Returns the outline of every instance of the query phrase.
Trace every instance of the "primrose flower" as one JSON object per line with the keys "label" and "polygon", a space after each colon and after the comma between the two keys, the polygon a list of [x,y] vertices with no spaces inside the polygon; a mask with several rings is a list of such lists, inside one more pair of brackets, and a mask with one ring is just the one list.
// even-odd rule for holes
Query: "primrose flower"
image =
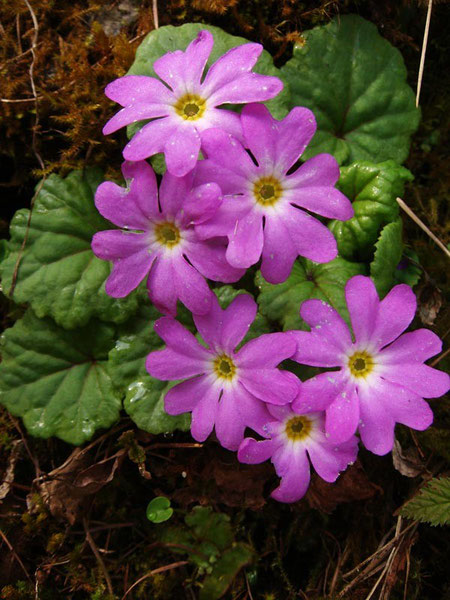
{"label": "primrose flower", "polygon": [[219,127],[240,139],[242,134],[239,116],[232,111],[216,108],[227,103],[240,104],[271,99],[282,90],[283,85],[279,78],[252,73],[252,69],[263,49],[260,44],[249,43],[231,49],[213,64],[202,81],[203,73],[214,43],[212,34],[203,29],[184,51],[169,52],[154,62],[153,68],[160,79],[144,76],[128,75],[114,81],[107,86],[105,92],[108,97],[124,107],[104,126],[103,133],[109,134],[128,124],[141,120],[152,119],[132,139],[125,148],[123,154],[125,159],[133,161],[144,159],[156,153],[164,152],[168,171],[177,176],[183,176],[193,169],[197,160],[201,144],[200,133],[212,127]]}
{"label": "primrose flower", "polygon": [[148,274],[147,285],[150,298],[160,312],[176,315],[177,298],[193,313],[206,313],[210,307],[212,294],[204,278],[225,282],[236,282],[245,271],[231,267],[225,259],[225,245],[219,240],[213,240],[209,243],[199,239],[194,229],[194,224],[201,223],[215,212],[220,203],[220,188],[214,183],[192,188],[192,174],[179,179],[168,173],[163,176],[159,191],[159,202],[155,174],[146,162],[124,163],[122,167],[123,174],[128,183],[127,189],[110,182],[104,182],[98,187],[95,198],[96,207],[104,217],[123,229],[102,231],[95,234],[92,241],[92,248],[95,255],[102,259],[113,261],[114,267],[106,282],[106,293],[117,298],[127,296]]}
{"label": "primrose flower", "polygon": [[292,407],[300,412],[326,410],[326,431],[330,441],[337,443],[344,442],[359,428],[361,439],[366,448],[378,455],[384,455],[393,448],[395,422],[423,431],[432,423],[433,415],[429,405],[422,399],[442,396],[449,388],[449,375],[422,363],[441,350],[442,343],[438,336],[425,328],[401,335],[413,319],[416,309],[416,298],[410,287],[404,284],[396,285],[381,302],[371,278],[357,275],[348,281],[345,290],[346,299],[354,334],[354,341],[345,322],[331,306],[319,300],[307,300],[301,306],[300,315],[311,328],[310,332],[298,331],[288,332],[297,343],[297,350],[292,359],[301,363],[321,367],[340,367],[338,371],[322,373],[303,383],[301,392]]}
{"label": "primrose flower", "polygon": [[166,349],[153,352],[147,357],[146,368],[151,375],[161,380],[187,379],[169,390],[165,397],[165,409],[168,414],[175,415],[192,411],[191,433],[196,440],[204,441],[214,429],[220,442],[227,449],[236,450],[243,439],[245,427],[249,426],[262,435],[268,416],[266,404],[284,404],[293,400],[297,395],[300,383],[295,374],[275,368],[280,362],[290,357],[295,350],[295,341],[285,333],[270,333],[251,340],[236,352],[235,348],[243,339],[256,315],[257,305],[249,295],[243,294],[237,296],[225,310],[221,309],[217,299],[214,295],[210,312],[205,315],[194,315],[194,322],[207,347],[200,344],[193,334],[172,318],[162,318],[155,322],[155,330],[167,345]]}
{"label": "primrose flower", "polygon": [[[336,241],[328,228],[304,210],[315,212],[322,216],[342,220],[351,218],[354,211],[349,200],[339,191],[333,187],[339,177],[339,166],[330,154],[321,154],[310,159],[291,174],[290,170],[304,151],[317,127],[312,111],[297,106],[281,121],[274,119],[264,105],[252,104],[244,107],[241,117],[245,147],[228,133],[218,129],[212,129],[202,133],[202,145],[208,158],[200,162],[196,171],[195,180],[197,184],[213,181],[219,184],[224,195],[224,201],[212,219],[196,228],[201,237],[228,236],[229,242],[226,255],[228,262],[235,267],[246,268],[256,263],[262,255],[261,274],[270,283],[280,283],[288,277],[296,257],[300,255],[321,263],[330,261],[338,255]],[[253,161],[244,148],[249,148],[257,163]]]}
{"label": "primrose flower", "polygon": [[270,458],[281,481],[279,487],[272,492],[271,496],[278,501],[289,503],[299,500],[306,493],[310,480],[310,460],[318,475],[327,482],[334,482],[342,471],[355,460],[358,452],[358,441],[355,435],[341,445],[334,444],[327,439],[324,429],[324,414],[319,412],[299,415],[287,406],[268,406],[270,421],[266,424],[264,436],[269,439],[258,441],[252,438],[245,438],[238,449],[238,460],[243,463],[256,464],[266,461]]}

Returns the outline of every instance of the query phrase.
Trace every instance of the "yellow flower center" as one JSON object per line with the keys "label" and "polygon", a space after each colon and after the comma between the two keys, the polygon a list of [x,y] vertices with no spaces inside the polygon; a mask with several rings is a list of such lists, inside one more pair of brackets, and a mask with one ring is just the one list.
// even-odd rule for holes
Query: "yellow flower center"
{"label": "yellow flower center", "polygon": [[272,206],[276,204],[280,198],[283,190],[279,181],[275,178],[270,176],[271,177],[263,177],[255,182],[253,190],[254,196],[257,203],[263,206]]}
{"label": "yellow flower center", "polygon": [[236,367],[233,362],[231,358],[224,354],[217,356],[214,362],[214,370],[217,377],[230,381],[232,380],[236,372]]}
{"label": "yellow flower center", "polygon": [[155,234],[157,242],[169,248],[173,248],[175,246],[179,243],[181,238],[179,229],[172,223],[168,222],[164,222],[156,225],[155,228]]}
{"label": "yellow flower center", "polygon": [[177,113],[180,116],[185,120],[192,121],[200,119],[204,114],[206,107],[206,101],[198,95],[187,93],[179,98],[174,106]]}
{"label": "yellow flower center", "polygon": [[312,426],[310,419],[304,416],[297,416],[288,420],[285,426],[285,432],[287,437],[291,440],[295,441],[299,441],[306,438],[310,433]]}
{"label": "yellow flower center", "polygon": [[363,350],[362,352],[357,352],[350,357],[348,361],[348,366],[352,375],[355,377],[366,377],[372,371],[374,366],[374,362],[372,356]]}

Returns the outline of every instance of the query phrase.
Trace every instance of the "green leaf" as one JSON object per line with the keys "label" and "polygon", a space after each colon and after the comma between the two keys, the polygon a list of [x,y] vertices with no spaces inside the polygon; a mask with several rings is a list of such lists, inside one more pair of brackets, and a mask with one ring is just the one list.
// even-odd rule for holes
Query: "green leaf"
{"label": "green leaf", "polygon": [[450,523],[450,477],[444,477],[440,478],[433,478],[424,486],[414,498],[403,506],[400,513],[403,517],[410,518],[422,522],[426,522],[432,525],[445,525]]}
{"label": "green leaf", "polygon": [[285,282],[275,285],[269,283],[264,280],[259,271],[256,277],[256,284],[260,289],[258,300],[261,313],[271,320],[280,322],[284,330],[297,329],[309,329],[299,315],[300,306],[303,301],[312,298],[317,298],[331,304],[349,324],[348,313],[345,300],[344,287],[348,279],[357,274],[364,274],[365,268],[363,264],[349,262],[339,257],[327,264],[317,264],[302,258],[298,259],[294,264],[291,274]]}
{"label": "green leaf", "polygon": [[374,258],[370,265],[370,274],[374,282],[380,297],[384,297],[393,286],[395,282],[396,271],[402,255],[402,222],[399,218],[398,220],[385,226],[376,244],[376,248]]}
{"label": "green leaf", "polygon": [[80,444],[91,438],[97,429],[110,427],[118,418],[120,409],[120,399],[114,389],[106,367],[107,354],[114,341],[114,327],[97,321],[91,321],[87,327],[69,331],[60,328],[50,319],[38,319],[30,309],[13,327],[5,331],[1,340],[3,361],[0,367],[0,401],[13,415],[22,417],[29,432],[33,435],[46,438],[54,435],[69,443]]}
{"label": "green leaf", "polygon": [[411,136],[417,128],[421,113],[416,109],[414,93],[406,82],[407,73],[401,53],[381,36],[373,24],[356,15],[338,16],[325,26],[315,28],[303,34],[304,43],[295,46],[293,56],[281,70],[283,80],[289,84],[291,93],[291,105],[307,106],[315,113],[319,129],[302,158],[309,158],[322,152],[332,153],[341,165],[358,160],[370,160],[376,162],[393,159],[401,163],[407,158]]}
{"label": "green leaf", "polygon": [[407,248],[403,252],[403,258],[397,266],[395,274],[395,284],[404,283],[413,288],[419,281],[422,274],[422,270],[419,265],[419,258],[416,252]]}
{"label": "green leaf", "polygon": [[104,283],[110,272],[110,264],[95,257],[91,249],[91,240],[94,233],[112,226],[100,216],[94,204],[94,193],[102,178],[98,170],[92,169],[84,172],[77,171],[70,173],[65,179],[53,174],[44,183],[35,200],[26,245],[22,255],[20,250],[27,232],[29,211],[24,209],[17,211],[11,223],[10,254],[2,264],[2,287],[7,295],[11,288],[17,262],[20,256],[20,263],[13,298],[17,303],[29,303],[38,317],[51,316],[60,325],[66,328],[72,328],[84,325],[94,316],[106,321],[123,322],[138,309],[138,292],[133,292],[128,298],[115,299],[107,295],[104,289]]}
{"label": "green leaf", "polygon": [[198,540],[207,541],[213,543],[221,552],[232,544],[234,538],[230,522],[230,518],[226,515],[222,513],[216,513],[212,511],[211,507],[207,507],[197,506],[184,518],[194,537]]}
{"label": "green leaf", "polygon": [[156,309],[148,304],[143,304],[140,308],[138,314],[119,328],[119,335],[114,347],[109,354],[108,368],[115,386],[124,396],[124,408],[139,428],[153,434],[168,433],[177,429],[187,431],[190,426],[190,415],[169,416],[164,410],[164,396],[166,392],[174,383],[169,383],[158,380],[150,376],[145,368],[145,358],[152,351],[162,347],[162,340],[153,330],[154,321],[161,316]]}
{"label": "green leaf", "polygon": [[367,162],[358,162],[341,169],[341,175],[337,186],[352,202],[355,214],[353,218],[347,221],[332,221],[329,226],[337,241],[340,256],[348,260],[368,260],[372,257],[374,245],[383,226],[396,220],[399,214],[399,208],[395,198],[403,194],[404,182],[412,179],[411,173],[406,169],[398,165],[393,161],[387,161],[377,165]]}
{"label": "green leaf", "polygon": [[[160,57],[168,52],[172,52],[176,50],[185,50],[189,43],[196,38],[199,31],[204,30],[210,31],[214,37],[214,46],[207,63],[207,69],[219,58],[230,49],[249,42],[244,38],[231,35],[219,28],[201,23],[189,23],[176,27],[170,25],[151,31],[144,39],[136,51],[136,57],[134,62],[127,74],[142,75],[157,77],[152,64]],[[273,116],[279,119],[287,115],[289,96],[288,86],[285,82],[284,88],[278,96],[264,103],[270,109]],[[264,49],[256,64],[254,71],[261,74],[280,77],[281,73],[273,64],[272,56]],[[146,121],[142,121],[131,125],[126,129],[130,138],[144,125]],[[164,167],[160,158],[156,164],[159,173]]]}
{"label": "green leaf", "polygon": [[161,523],[167,521],[171,517],[173,513],[173,509],[171,507],[171,503],[169,499],[163,496],[159,496],[154,498],[148,505],[146,511],[146,515],[149,521],[156,523]]}
{"label": "green leaf", "polygon": [[210,574],[205,577],[199,596],[199,600],[215,600],[221,598],[229,588],[239,571],[251,561],[253,557],[253,553],[250,547],[242,543],[237,543],[231,548],[225,551],[220,557],[214,565]]}

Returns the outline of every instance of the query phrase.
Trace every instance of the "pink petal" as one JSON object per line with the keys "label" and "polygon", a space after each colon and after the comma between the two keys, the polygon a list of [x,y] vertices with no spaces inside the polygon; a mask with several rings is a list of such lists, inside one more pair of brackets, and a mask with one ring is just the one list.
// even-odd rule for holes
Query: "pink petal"
{"label": "pink petal", "polygon": [[154,329],[168,347],[177,352],[184,353],[189,356],[203,360],[207,360],[209,353],[197,340],[195,336],[175,319],[170,317],[162,317],[157,320],[154,325]]}
{"label": "pink petal", "polygon": [[319,186],[334,186],[338,180],[340,175],[339,165],[334,157],[330,154],[319,154],[309,159],[296,170],[293,174],[288,176],[285,180],[285,185],[288,189],[304,187]]}
{"label": "pink petal", "polygon": [[293,373],[272,368],[262,368],[258,369],[252,368],[241,370],[240,377],[240,381],[246,390],[264,402],[276,404],[286,404],[292,401],[298,394],[300,383],[298,379]]}
{"label": "pink petal", "polygon": [[331,443],[338,444],[344,443],[352,437],[357,429],[360,416],[359,400],[357,392],[354,384],[349,382],[330,405],[326,410],[326,432]]}
{"label": "pink petal", "polygon": [[[257,168],[240,142],[231,135],[220,129],[214,128],[204,131],[201,136],[202,148],[205,151],[208,161],[203,161],[199,163],[196,175],[196,180],[200,183],[206,183],[209,181],[215,181],[221,187],[223,194],[240,193],[247,187],[248,176],[254,173]],[[208,172],[208,177],[205,178],[204,169],[211,162],[215,163],[215,169],[210,168]],[[229,187],[226,187],[226,180],[229,171],[233,176],[233,180]],[[207,179],[215,173],[221,178],[219,180],[216,175],[211,179]]]}
{"label": "pink petal", "polygon": [[358,452],[358,439],[354,436],[345,443],[335,446],[330,443],[320,443],[308,441],[307,451],[312,464],[319,476],[326,481],[332,483],[337,479],[341,471],[345,470],[349,464],[355,462]]}
{"label": "pink petal", "polygon": [[[351,346],[352,342],[348,328],[345,322],[335,309],[323,301],[316,299],[311,299],[303,302],[300,309],[300,314],[303,320],[313,329],[323,337],[326,343],[333,345],[335,349],[344,352]],[[303,354],[299,349],[298,356],[303,359]]]}
{"label": "pink petal", "polygon": [[103,128],[102,133],[105,135],[111,134],[121,128],[135,122],[143,120],[168,116],[170,113],[170,105],[162,104],[135,103],[122,109],[109,119]]}
{"label": "pink petal", "polygon": [[363,344],[368,343],[371,341],[380,303],[378,295],[374,284],[370,278],[360,275],[356,275],[347,282],[345,289],[345,295],[353,330],[355,336],[356,342]]}
{"label": "pink petal", "polygon": [[237,282],[245,273],[245,269],[237,269],[231,266],[227,261],[225,257],[226,247],[223,243],[217,240],[212,240],[209,242],[193,242],[185,246],[185,254],[192,265],[205,277],[214,281],[219,281],[225,283]]}
{"label": "pink petal", "polygon": [[359,431],[361,439],[365,447],[375,454],[380,455],[386,454],[392,450],[394,439],[394,434],[395,422],[392,416],[386,409],[384,403],[378,401],[372,389],[366,388],[359,389],[360,409],[360,420]]}
{"label": "pink petal", "polygon": [[336,367],[341,366],[342,362],[335,344],[329,342],[325,334],[321,334],[321,324],[319,330],[312,329],[312,332],[298,331],[290,331],[286,332],[293,338],[296,343],[296,351],[292,357],[292,359],[301,364],[323,367]]}
{"label": "pink petal", "polygon": [[281,474],[273,457],[272,460],[273,461],[278,475],[282,477],[279,487],[274,490],[271,494],[272,498],[281,502],[291,503],[300,500],[304,495],[308,488],[310,480],[310,467],[306,452],[303,448],[290,452],[289,468]]}
{"label": "pink petal", "polygon": [[283,88],[283,84],[281,80],[276,77],[263,75],[256,73],[248,73],[237,78],[236,80],[222,86],[211,94],[208,101],[215,107],[223,104],[236,103],[236,104],[254,102],[260,102],[268,100],[275,97]]}
{"label": "pink petal", "polygon": [[114,266],[110,275],[106,281],[105,290],[107,294],[115,298],[121,298],[126,296],[139,285],[148,273],[151,268],[152,264],[155,259],[155,254],[149,254],[146,248],[139,252],[118,260],[114,262]]}
{"label": "pink petal", "polygon": [[334,237],[330,230],[318,220],[302,210],[289,205],[282,217],[287,230],[288,230],[293,244],[298,254],[307,258],[315,262],[324,263],[334,259],[337,255],[337,245]]}
{"label": "pink petal", "polygon": [[325,410],[337,399],[338,395],[342,392],[346,382],[341,372],[329,372],[325,373],[321,373],[303,382],[297,397],[294,401],[292,407],[294,411],[299,414]]}
{"label": "pink petal", "polygon": [[132,199],[136,206],[146,217],[155,217],[159,215],[158,196],[158,189],[155,174],[152,168],[146,161],[130,162],[125,161],[122,165],[122,171],[123,175],[126,180],[131,180],[129,187],[129,191],[128,198]]}
{"label": "pink petal", "polygon": [[135,161],[139,161],[149,157],[156,153],[163,152],[167,141],[177,129],[178,125],[171,117],[164,117],[152,121],[143,126],[133,137],[123,150],[123,155],[126,160]]}
{"label": "pink petal", "polygon": [[316,121],[313,113],[308,108],[296,106],[290,112],[278,125],[278,133],[276,143],[276,158],[277,166],[286,172],[294,165],[303,153],[313,136],[316,130]]}
{"label": "pink petal", "polygon": [[182,94],[186,89],[186,85],[187,75],[185,55],[183,51],[178,50],[164,54],[153,63],[153,68],[158,77],[168,85],[178,95]]}
{"label": "pink petal", "polygon": [[205,393],[200,400],[192,412],[191,427],[191,434],[197,441],[201,442],[205,441],[212,431],[217,417],[218,409],[218,404],[220,389],[215,386],[210,386],[208,390],[205,389]]}
{"label": "pink petal", "polygon": [[284,282],[291,273],[292,267],[298,254],[282,219],[271,215],[265,217],[264,238],[264,243],[262,255],[261,273],[265,280],[273,284]]}
{"label": "pink petal", "polygon": [[171,134],[164,147],[165,157],[168,171],[172,174],[178,177],[182,177],[194,169],[197,161],[201,143],[199,134],[194,126],[190,125],[182,125]]}
{"label": "pink petal", "polygon": [[306,187],[301,187],[292,189],[289,195],[289,200],[291,203],[328,218],[343,220],[349,220],[354,214],[352,204],[347,197],[334,187],[322,185],[324,186]]}
{"label": "pink petal", "polygon": [[164,401],[165,411],[170,415],[177,415],[192,411],[209,390],[211,386],[207,375],[202,375],[182,382],[174,386],[166,393]]}
{"label": "pink petal", "polygon": [[243,135],[241,121],[239,115],[233,111],[222,108],[221,109],[210,107],[203,118],[199,120],[198,129],[201,132],[211,128],[218,128],[230,134],[240,141],[243,141]]}
{"label": "pink petal", "polygon": [[258,262],[262,252],[264,239],[263,234],[263,218],[260,212],[254,210],[245,215],[241,220],[237,222],[235,227],[229,238],[229,244],[226,253],[226,258],[231,265],[237,268],[247,268]]}
{"label": "pink petal", "polygon": [[394,365],[384,364],[379,372],[382,378],[404,387],[422,397],[427,398],[435,398],[443,395],[450,389],[450,378],[446,373],[423,364],[411,363],[413,364],[404,364]]}
{"label": "pink petal", "polygon": [[243,107],[241,118],[246,147],[250,148],[260,167],[270,167],[276,165],[276,145],[278,134],[278,126],[279,122],[272,117],[268,109],[263,104],[253,103]]}
{"label": "pink petal", "polygon": [[442,348],[442,342],[436,334],[427,329],[420,329],[415,331],[406,333],[400,336],[397,340],[387,347],[383,348],[378,356],[378,360],[383,363],[390,364],[413,363],[417,362],[420,363],[439,353]]}
{"label": "pink petal", "polygon": [[192,189],[184,200],[183,205],[183,209],[185,216],[185,220],[186,224],[199,224],[210,219],[217,211],[222,201],[222,193],[220,187],[215,183],[211,182],[196,187]]}
{"label": "pink petal", "polygon": [[173,266],[173,271],[174,283],[177,294],[182,303],[194,314],[204,314],[208,312],[210,308],[213,294],[209,288],[205,278],[182,257],[180,257]]}
{"label": "pink petal", "polygon": [[241,444],[238,451],[238,459],[241,463],[250,464],[258,464],[267,460],[272,456],[273,448],[273,440],[266,440],[258,441],[252,438],[245,438]]}
{"label": "pink petal", "polygon": [[150,299],[157,309],[164,314],[168,314],[175,317],[177,313],[177,292],[175,286],[175,280],[172,262],[170,259],[166,259],[160,254],[152,267],[147,282],[147,286]]}
{"label": "pink petal", "polygon": [[196,234],[202,239],[232,235],[237,223],[244,218],[252,211],[253,206],[246,197],[225,197],[221,205],[213,217],[204,223],[200,224],[195,227]]}
{"label": "pink petal", "polygon": [[205,79],[202,85],[202,91],[206,96],[210,96],[213,92],[219,89],[223,86],[234,81],[241,75],[250,72],[256,63],[263,49],[262,45],[254,43],[250,43],[232,48],[216,61],[207,72]]}
{"label": "pink petal", "polygon": [[143,254],[148,253],[149,244],[147,235],[138,233],[127,232],[119,230],[107,230],[98,232],[92,237],[92,250],[97,257],[102,259],[114,261],[124,259],[139,253],[140,259],[138,260],[142,261]]}
{"label": "pink petal", "polygon": [[190,356],[182,351],[183,349],[176,351],[170,348],[152,352],[147,356],[146,363],[146,369],[152,376],[163,381],[168,380],[174,380],[187,378],[204,373],[207,368],[207,362],[204,358],[196,356]]}
{"label": "pink petal", "polygon": [[251,395],[239,382],[234,386],[233,391],[238,411],[242,419],[246,426],[252,429],[264,437],[267,437],[267,424],[274,419],[270,414],[265,403]]}
{"label": "pink petal", "polygon": [[217,415],[215,421],[215,431],[218,439],[222,446],[229,450],[234,451],[238,450],[240,444],[243,440],[246,425],[239,412],[237,403],[233,389],[224,389],[220,400]]}
{"label": "pink petal", "polygon": [[127,75],[115,80],[106,86],[105,93],[107,97],[123,106],[131,105],[136,103],[167,104],[173,102],[173,94],[158,80],[152,77],[136,75]]}
{"label": "pink petal", "polygon": [[247,342],[239,351],[236,355],[236,360],[239,367],[247,369],[254,368],[262,368],[275,367],[284,360],[291,357],[296,348],[295,341],[286,333],[274,333],[264,334]]}
{"label": "pink petal", "polygon": [[178,177],[166,170],[162,178],[159,190],[159,199],[162,213],[164,217],[173,220],[182,211],[184,201],[191,191],[193,175],[190,173],[182,177]]}
{"label": "pink petal", "polygon": [[411,288],[405,284],[399,284],[394,287],[379,304],[378,314],[372,336],[372,341],[379,347],[385,346],[394,340],[409,326],[415,315],[417,303],[415,295]]}
{"label": "pink petal", "polygon": [[201,30],[196,37],[188,46],[184,54],[185,56],[185,63],[186,69],[184,73],[185,80],[196,84],[200,84],[204,69],[213,47],[214,43],[213,35],[207,30]]}
{"label": "pink petal", "polygon": [[372,388],[370,393],[371,401],[379,403],[384,406],[385,411],[390,414],[394,421],[398,422],[417,430],[424,430],[430,426],[433,421],[433,413],[427,402],[422,399],[419,395],[405,388],[379,378],[376,384]]}

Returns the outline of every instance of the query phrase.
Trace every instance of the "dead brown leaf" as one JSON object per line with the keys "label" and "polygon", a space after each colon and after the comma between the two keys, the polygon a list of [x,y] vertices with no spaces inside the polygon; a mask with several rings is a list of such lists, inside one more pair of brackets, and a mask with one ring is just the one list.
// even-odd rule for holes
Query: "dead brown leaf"
{"label": "dead brown leaf", "polygon": [[85,450],[77,448],[61,466],[47,474],[44,478],[35,479],[33,491],[28,498],[29,508],[33,503],[33,493],[38,492],[47,508],[54,517],[60,520],[67,520],[72,526],[80,516],[81,511],[89,497],[97,492],[112,480],[126,453],[126,449],[121,449],[117,453],[94,464],[90,464],[92,458]]}
{"label": "dead brown leaf", "polygon": [[330,514],[337,506],[342,503],[368,499],[379,493],[383,493],[382,488],[370,481],[367,476],[360,462],[356,461],[354,465],[350,466],[338,479],[335,483],[327,483],[316,475],[313,476],[309,489],[305,497],[311,507]]}
{"label": "dead brown leaf", "polygon": [[439,312],[443,302],[441,290],[430,281],[428,281],[420,290],[418,294],[418,310],[420,318],[423,324],[430,326],[432,326]]}
{"label": "dead brown leaf", "polygon": [[395,439],[392,454],[393,465],[396,470],[406,477],[416,477],[426,471],[425,465],[416,448],[403,449],[397,439],[396,441]]}
{"label": "dead brown leaf", "polygon": [[2,482],[0,486],[0,502],[7,496],[11,488],[12,483],[14,482],[14,478],[15,466],[17,462],[20,452],[22,444],[22,440],[16,440],[12,442],[12,446],[7,465],[4,474],[2,474],[1,479]]}

